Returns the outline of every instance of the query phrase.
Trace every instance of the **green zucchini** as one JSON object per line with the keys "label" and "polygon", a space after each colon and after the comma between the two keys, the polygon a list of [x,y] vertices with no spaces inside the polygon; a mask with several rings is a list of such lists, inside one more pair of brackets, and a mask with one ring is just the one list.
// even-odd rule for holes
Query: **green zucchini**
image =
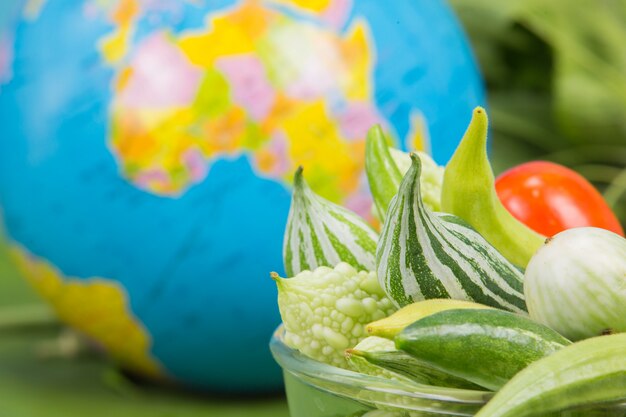
{"label": "green zucchini", "polygon": [[294,177],[294,191],[285,233],[283,251],[284,265],[288,276],[293,276],[305,270],[313,270],[321,266],[333,267],[342,262],[348,263],[358,270],[369,271],[375,269],[375,252],[378,235],[365,221],[356,214],[317,195],[312,191],[304,179],[302,168],[298,168]]}
{"label": "green zucchini", "polygon": [[533,362],[555,352],[571,343],[552,329],[534,322],[526,317],[495,309],[490,310],[484,309],[477,310],[464,309],[442,311],[419,320],[405,328],[395,339],[396,347],[437,369],[467,380],[491,390],[497,390],[518,372]]}
{"label": "green zucchini", "polygon": [[488,159],[487,150],[487,133],[488,121],[486,111],[478,106],[474,111],[471,121],[460,143],[445,169],[441,199],[442,211],[456,215],[464,219],[511,262],[521,268],[525,268],[531,257],[544,243],[545,237],[533,231],[510,214],[500,201],[496,193],[494,175]]}
{"label": "green zucchini", "polygon": [[[599,404],[626,402],[626,333],[596,337],[572,344],[549,356],[533,363],[510,380],[475,417],[523,417],[540,416],[572,408],[584,408]],[[617,410],[615,415],[608,407],[605,416],[626,415],[626,407],[622,406],[621,411]],[[589,417],[593,411],[582,413]]]}
{"label": "green zucchini", "polygon": [[479,234],[473,228],[456,216],[432,213],[422,204],[420,184],[421,164],[418,155],[412,154],[412,165],[402,181],[397,196],[392,200],[377,247],[377,272],[380,285],[399,308],[423,299],[448,298],[471,301],[494,307],[521,313],[526,311],[523,290],[523,274],[509,262]]}

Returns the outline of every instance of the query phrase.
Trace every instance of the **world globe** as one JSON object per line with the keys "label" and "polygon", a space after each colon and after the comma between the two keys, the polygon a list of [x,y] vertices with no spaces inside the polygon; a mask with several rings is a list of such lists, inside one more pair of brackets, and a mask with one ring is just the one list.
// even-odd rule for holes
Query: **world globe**
{"label": "world globe", "polygon": [[271,271],[283,274],[282,239],[290,203],[290,180],[297,166],[303,165],[308,183],[321,195],[369,218],[371,202],[364,170],[364,145],[367,128],[380,122],[400,149],[427,149],[441,165],[449,159],[468,122],[473,106],[485,103],[482,85],[465,37],[448,7],[439,0],[208,0],[98,0],[66,1],[4,1],[0,45],[0,208],[10,251],[25,278],[51,304],[61,320],[93,339],[122,367],[144,376],[208,390],[262,392],[280,388],[281,375],[267,348],[270,335],[280,321]]}

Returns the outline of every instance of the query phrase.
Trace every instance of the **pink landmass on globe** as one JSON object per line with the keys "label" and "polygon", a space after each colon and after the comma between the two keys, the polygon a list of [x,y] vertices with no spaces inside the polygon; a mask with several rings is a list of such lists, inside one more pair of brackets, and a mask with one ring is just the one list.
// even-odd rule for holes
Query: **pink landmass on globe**
{"label": "pink landmass on globe", "polygon": [[88,19],[93,20],[99,17],[102,12],[102,9],[96,4],[92,2],[87,2],[83,4],[83,16]]}
{"label": "pink landmass on globe", "polygon": [[192,180],[198,182],[205,178],[208,172],[208,168],[207,163],[200,150],[195,148],[191,148],[186,151],[183,155],[183,161],[189,172]]}
{"label": "pink landmass on globe", "polygon": [[7,33],[3,33],[0,37],[0,85],[1,85],[9,81],[12,75],[11,66],[12,68],[13,54],[13,37]]}
{"label": "pink landmass on globe", "polygon": [[306,57],[296,58],[291,63],[298,62],[291,70],[297,77],[289,84],[285,88],[287,95],[292,98],[307,101],[314,100],[328,95],[330,99],[332,94],[339,90],[338,79],[345,74],[345,70],[338,56],[335,55],[337,49],[337,45],[330,42],[325,42],[320,38],[316,39],[312,39],[307,46],[311,51]]}
{"label": "pink landmass on globe", "polygon": [[147,170],[138,174],[135,181],[142,187],[149,189],[153,187],[155,183],[162,185],[168,184],[171,181],[167,173],[159,169],[150,169],[152,170]]}
{"label": "pink landmass on globe", "polygon": [[377,112],[375,108],[369,103],[363,102],[350,102],[347,106],[345,110],[338,115],[339,125],[342,133],[346,139],[364,139],[369,128],[375,124],[384,122],[383,120]]}
{"label": "pink landmass on globe", "polygon": [[326,8],[321,16],[322,20],[324,21],[332,27],[336,29],[340,29],[344,25],[348,18],[352,9],[353,4],[352,0],[335,0],[331,1],[330,5]]}
{"label": "pink landmass on globe", "polygon": [[125,107],[142,109],[149,108],[159,108],[186,107],[191,105],[197,92],[203,74],[202,70],[192,65],[181,51],[162,33],[156,33],[145,40],[140,44],[131,64],[132,74],[128,82],[119,94],[119,103]]}
{"label": "pink landmass on globe", "polygon": [[274,29],[271,39],[272,50],[277,51],[278,55],[266,58],[280,63],[280,84],[287,96],[296,100],[311,101],[326,97],[332,101],[333,97],[341,91],[340,84],[345,78],[349,78],[351,69],[347,66],[341,50],[341,38],[309,23],[296,25],[289,23]]}
{"label": "pink landmass on globe", "polygon": [[263,120],[269,113],[274,103],[276,94],[266,75],[262,62],[255,55],[242,55],[223,57],[216,60],[216,66],[228,80],[232,91],[232,100],[247,111],[251,118],[257,121]]}
{"label": "pink landmass on globe", "polygon": [[185,3],[178,0],[142,0],[141,5],[144,11],[174,12],[181,13]]}
{"label": "pink landmass on globe", "polygon": [[371,213],[372,201],[370,196],[368,187],[363,184],[367,184],[367,179],[363,174],[359,180],[360,188],[347,197],[342,204],[343,206],[367,219],[371,219],[372,217]]}
{"label": "pink landmass on globe", "polygon": [[265,174],[278,178],[285,176],[291,168],[288,152],[288,141],[286,135],[280,131],[276,131],[266,146],[267,151],[275,158],[273,165]]}

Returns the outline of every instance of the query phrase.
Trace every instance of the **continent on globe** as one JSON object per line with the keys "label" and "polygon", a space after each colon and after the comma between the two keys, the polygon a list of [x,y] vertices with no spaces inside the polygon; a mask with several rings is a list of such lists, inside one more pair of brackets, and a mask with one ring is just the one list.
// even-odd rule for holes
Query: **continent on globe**
{"label": "continent on globe", "polygon": [[[303,2],[246,0],[220,13],[211,14],[204,28],[173,34],[165,30],[153,32],[132,48],[128,47],[136,19],[141,13],[141,3],[136,0],[121,0],[112,16],[117,28],[100,43],[103,56],[116,71],[115,98],[111,106],[110,145],[126,177],[140,188],[163,195],[178,195],[206,177],[214,159],[248,154],[258,174],[278,180],[289,180],[299,164],[306,168],[308,180],[319,193],[335,201],[339,201],[365,215],[370,210],[362,159],[366,131],[375,123],[387,124],[373,101],[373,71],[375,49],[367,22],[357,18],[343,31],[329,30],[329,25],[341,27],[347,17],[352,3],[344,0]],[[297,19],[271,4],[304,9],[320,19]],[[411,129],[408,146],[425,148],[423,125]]]}
{"label": "continent on globe", "polygon": [[267,392],[281,389],[282,375],[268,348],[269,337],[280,322],[275,287],[268,277],[268,271],[282,272],[282,240],[291,198],[291,178],[298,165],[304,165],[310,185],[322,195],[369,218],[371,199],[363,169],[365,131],[374,123],[382,123],[397,148],[429,150],[440,165],[447,163],[464,131],[474,106],[485,104],[481,81],[463,33],[443,0],[13,0],[0,2],[0,220],[23,274],[58,313],[62,320],[97,341],[122,366],[143,374],[217,392]]}
{"label": "continent on globe", "polygon": [[151,343],[150,335],[130,310],[127,293],[117,282],[97,277],[82,279],[70,277],[63,277],[55,267],[47,262],[34,256],[24,249],[14,245],[10,250],[10,254],[21,272],[42,297],[49,301],[60,319],[82,332],[100,345],[115,359],[128,368],[144,375],[159,379],[164,378],[162,367],[150,353]]}

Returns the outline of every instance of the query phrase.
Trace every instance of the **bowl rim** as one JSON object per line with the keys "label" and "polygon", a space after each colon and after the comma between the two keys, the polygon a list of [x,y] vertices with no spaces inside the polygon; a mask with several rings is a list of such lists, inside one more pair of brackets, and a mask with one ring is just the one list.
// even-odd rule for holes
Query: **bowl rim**
{"label": "bowl rim", "polygon": [[493,392],[425,385],[410,381],[393,380],[377,376],[364,374],[317,361],[286,345],[284,341],[285,328],[281,323],[274,332],[270,341],[270,350],[274,358],[284,371],[288,372],[309,385],[327,392],[346,397],[346,390],[361,394],[365,391],[369,392],[374,398],[378,394],[390,395],[397,397],[406,397],[416,399],[433,400],[448,404],[469,405],[484,405],[494,394]]}

